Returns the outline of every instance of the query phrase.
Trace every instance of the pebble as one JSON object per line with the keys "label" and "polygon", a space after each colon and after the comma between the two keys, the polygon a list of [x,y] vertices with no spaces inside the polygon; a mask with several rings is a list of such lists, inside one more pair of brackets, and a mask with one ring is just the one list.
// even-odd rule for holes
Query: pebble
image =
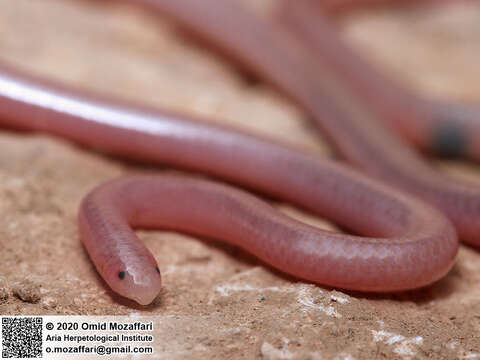
{"label": "pebble", "polygon": [[32,303],[38,303],[41,297],[40,290],[40,285],[28,279],[23,280],[25,281],[15,283],[12,287],[13,294],[21,300],[25,302]]}

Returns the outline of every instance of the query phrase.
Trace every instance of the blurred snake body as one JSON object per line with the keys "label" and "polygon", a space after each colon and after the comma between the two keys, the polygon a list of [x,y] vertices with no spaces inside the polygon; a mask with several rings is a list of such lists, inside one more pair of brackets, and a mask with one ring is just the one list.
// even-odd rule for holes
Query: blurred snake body
{"label": "blurred snake body", "polygon": [[347,160],[361,167],[372,175],[397,186],[392,187],[332,161],[317,158],[312,154],[248,133],[185,116],[147,108],[74,90],[26,75],[4,66],[0,67],[0,125],[24,130],[46,132],[116,155],[159,163],[208,174],[305,208],[359,234],[355,236],[321,230],[297,221],[281,213],[265,202],[244,191],[209,180],[170,175],[135,176],[117,179],[96,188],[82,201],[79,214],[79,226],[82,240],[98,271],[114,291],[141,304],[148,304],[157,296],[161,286],[160,271],[154,258],[132,231],[136,227],[170,229],[224,240],[243,248],[281,271],[309,281],[349,290],[385,292],[413,289],[430,284],[445,275],[452,266],[458,249],[457,234],[450,221],[436,208],[395,188],[402,188],[429,201],[451,218],[462,240],[479,244],[480,216],[480,191],[470,185],[455,183],[440,176],[376,119],[378,114],[357,97],[346,81],[333,78],[327,67],[307,56],[303,47],[295,48],[291,32],[257,18],[232,2],[221,0],[138,0],[141,4],[151,6],[174,18],[197,34],[212,41],[238,60],[277,86],[308,111]]}

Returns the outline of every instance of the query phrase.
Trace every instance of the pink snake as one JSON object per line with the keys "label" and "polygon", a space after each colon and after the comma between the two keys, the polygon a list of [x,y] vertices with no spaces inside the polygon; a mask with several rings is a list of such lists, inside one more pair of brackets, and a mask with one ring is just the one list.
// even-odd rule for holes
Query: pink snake
{"label": "pink snake", "polygon": [[[473,245],[480,245],[480,189],[449,179],[428,165],[388,128],[398,120],[399,114],[415,123],[417,118],[433,123],[432,118],[446,111],[442,104],[420,100],[378,77],[372,84],[357,74],[364,68],[377,76],[366,64],[356,63],[349,49],[343,46],[311,0],[286,1],[277,22],[261,19],[229,0],[138,0],[133,1],[166,14],[199,36],[212,42],[230,56],[288,95],[308,112],[345,159],[370,174],[371,178],[334,161],[316,158],[313,154],[241,131],[201,120],[91,95],[22,74],[4,65],[0,70],[0,125],[31,131],[46,132],[117,155],[165,164],[214,176],[298,205],[362,235],[356,236],[320,230],[287,217],[265,202],[242,190],[208,180],[169,175],[125,177],[99,186],[83,200],[79,214],[80,233],[85,246],[98,271],[114,291],[141,304],[149,304],[160,292],[161,278],[157,263],[132,230],[137,227],[171,229],[224,240],[243,248],[279,270],[310,281],[343,289],[384,292],[412,289],[430,284],[445,275],[453,264],[458,249],[457,232],[462,240]],[[385,89],[387,106],[370,94]],[[347,54],[352,57],[339,66],[337,54]],[[461,105],[444,105],[458,114]],[[405,137],[413,130],[403,128]],[[401,112],[406,103],[410,110]]]}

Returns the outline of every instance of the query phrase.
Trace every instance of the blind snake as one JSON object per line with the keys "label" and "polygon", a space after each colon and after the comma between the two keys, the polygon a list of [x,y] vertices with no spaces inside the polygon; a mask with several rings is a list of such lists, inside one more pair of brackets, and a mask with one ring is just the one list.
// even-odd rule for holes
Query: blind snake
{"label": "blind snake", "polygon": [[[411,196],[331,160],[319,159],[307,152],[241,131],[213,124],[181,114],[174,114],[89,94],[26,75],[4,65],[0,69],[0,125],[26,130],[46,132],[117,155],[156,162],[209,174],[296,204],[364,236],[355,236],[319,230],[285,216],[266,203],[243,191],[214,181],[167,175],[126,177],[98,186],[82,202],[79,213],[79,227],[83,242],[98,271],[114,291],[141,304],[149,304],[160,291],[161,281],[157,263],[133,232],[132,227],[165,228],[221,239],[242,247],[282,271],[310,281],[345,289],[384,292],[417,288],[432,283],[446,274],[453,264],[458,247],[456,232],[451,224],[438,210]],[[339,82],[318,65],[319,57],[308,57],[305,50],[289,40],[290,36],[276,25],[263,21],[231,2],[214,0],[154,1],[136,1],[155,7],[219,46],[288,94],[311,114],[346,158],[372,174],[429,200],[450,217],[463,240],[475,244],[479,240],[474,235],[478,228],[478,190],[472,186],[449,182],[428,166],[398,138],[374,119],[378,114],[365,105],[346,84]]]}

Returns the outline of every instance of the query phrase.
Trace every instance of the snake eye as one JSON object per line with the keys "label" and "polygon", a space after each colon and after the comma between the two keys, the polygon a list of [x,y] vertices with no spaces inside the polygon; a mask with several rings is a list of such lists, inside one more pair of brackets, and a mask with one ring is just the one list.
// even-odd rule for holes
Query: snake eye
{"label": "snake eye", "polygon": [[155,267],[156,272],[159,274],[160,274],[160,271],[158,267],[159,266]]}
{"label": "snake eye", "polygon": [[123,280],[125,277],[125,273],[124,271],[120,271],[118,274],[118,277]]}

